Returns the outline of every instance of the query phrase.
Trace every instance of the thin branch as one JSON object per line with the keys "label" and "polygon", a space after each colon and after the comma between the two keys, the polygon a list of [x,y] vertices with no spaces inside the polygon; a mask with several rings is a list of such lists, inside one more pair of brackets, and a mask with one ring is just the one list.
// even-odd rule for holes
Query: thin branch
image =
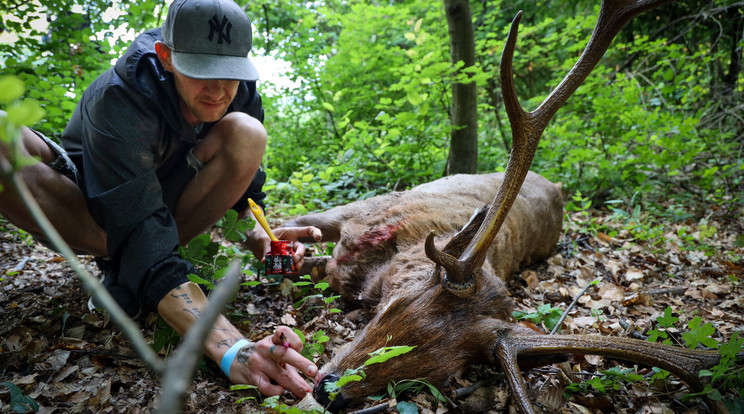
{"label": "thin branch", "polygon": [[554,327],[548,335],[553,335],[556,333],[570,311],[576,304],[581,297],[585,294],[589,287],[593,285],[593,282],[589,282],[573,300],[563,313],[558,321]]}
{"label": "thin branch", "polygon": [[188,331],[182,343],[167,362],[165,374],[162,379],[163,389],[158,413],[176,414],[181,412],[187,392],[191,385],[196,366],[202,354],[203,345],[215,321],[220,315],[226,303],[232,299],[240,281],[240,262],[236,260],[231,264],[226,277],[212,293],[209,299],[209,304],[195,323]]}

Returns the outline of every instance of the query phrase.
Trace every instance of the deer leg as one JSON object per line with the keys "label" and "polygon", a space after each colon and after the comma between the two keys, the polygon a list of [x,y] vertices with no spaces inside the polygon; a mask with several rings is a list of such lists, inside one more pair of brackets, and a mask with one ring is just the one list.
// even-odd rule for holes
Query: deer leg
{"label": "deer leg", "polygon": [[[584,353],[616,358],[658,367],[672,372],[688,384],[693,391],[701,391],[706,383],[699,375],[701,370],[711,368],[720,362],[720,356],[716,350],[694,350],[651,342],[628,338],[597,335],[534,335],[516,334],[501,330],[494,346],[494,356],[500,363],[505,372],[520,409],[527,414],[535,412],[527,396],[526,388],[517,361],[517,356],[571,353]],[[724,413],[729,411],[721,404],[712,401],[715,412]]]}

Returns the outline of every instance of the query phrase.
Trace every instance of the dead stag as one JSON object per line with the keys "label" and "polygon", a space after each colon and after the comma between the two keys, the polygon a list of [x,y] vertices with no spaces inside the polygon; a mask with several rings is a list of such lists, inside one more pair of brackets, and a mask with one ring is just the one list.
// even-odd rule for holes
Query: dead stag
{"label": "dead stag", "polygon": [[[384,391],[389,381],[426,377],[433,384],[443,386],[447,380],[477,362],[498,363],[505,372],[517,403],[524,413],[534,413],[520,370],[520,363],[540,364],[559,354],[586,353],[632,361],[672,371],[697,392],[705,385],[698,373],[719,363],[717,351],[692,350],[632,339],[597,335],[541,335],[514,322],[510,313],[513,306],[502,279],[521,265],[544,258],[555,245],[560,228],[560,197],[554,185],[528,171],[541,136],[550,119],[591,72],[623,25],[635,16],[672,0],[603,0],[594,31],[583,53],[565,79],[534,112],[525,112],[518,101],[512,75],[512,62],[521,12],[515,17],[502,55],[501,84],[513,135],[513,147],[504,176],[460,176],[436,181],[413,190],[372,199],[297,219],[286,225],[314,225],[322,229],[325,240],[339,241],[325,270],[332,287],[351,300],[359,300],[376,314],[361,333],[321,369],[327,375],[315,386],[316,399],[329,404],[325,383],[334,381],[348,369],[360,367],[370,353],[386,346],[407,345],[416,347],[413,351],[382,364],[366,366],[366,380],[345,384],[330,406],[336,411],[351,401]],[[461,230],[451,237],[464,223],[463,212],[490,201],[497,187],[498,191],[488,209],[480,210]],[[421,202],[410,202],[428,191],[434,196]],[[724,405],[713,403],[717,412],[726,412]],[[465,205],[454,214],[449,207]],[[444,239],[449,239],[441,250],[436,246]],[[423,219],[414,225],[414,217]]]}

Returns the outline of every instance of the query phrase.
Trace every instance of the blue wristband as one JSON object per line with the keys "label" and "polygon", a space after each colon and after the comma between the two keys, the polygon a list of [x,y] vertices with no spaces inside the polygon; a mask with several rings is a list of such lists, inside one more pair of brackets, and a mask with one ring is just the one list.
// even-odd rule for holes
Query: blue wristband
{"label": "blue wristband", "polygon": [[227,377],[229,378],[231,365],[235,358],[237,353],[241,348],[250,343],[247,339],[242,339],[233,345],[229,349],[223,356],[221,360],[220,367]]}

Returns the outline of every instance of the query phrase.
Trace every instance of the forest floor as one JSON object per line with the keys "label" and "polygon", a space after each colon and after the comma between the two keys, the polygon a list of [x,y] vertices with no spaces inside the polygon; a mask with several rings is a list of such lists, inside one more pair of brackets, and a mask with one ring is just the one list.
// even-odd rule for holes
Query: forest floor
{"label": "forest floor", "polygon": [[[737,331],[744,336],[744,242],[744,223],[741,212],[722,218],[713,214],[705,222],[691,221],[665,225],[655,242],[641,241],[626,222],[613,237],[597,230],[612,219],[608,212],[572,213],[564,224],[565,234],[553,257],[510,278],[508,285],[519,311],[551,313],[549,307],[565,310],[575,298],[581,296],[563,323],[562,333],[598,333],[614,336],[646,336],[668,307],[679,320],[665,331],[678,344],[696,317],[715,329],[708,332],[701,328],[692,332],[699,337],[710,337],[725,344]],[[39,404],[39,413],[150,413],[156,408],[160,389],[159,380],[140,362],[129,342],[105,315],[87,310],[88,297],[74,273],[60,256],[37,244],[5,222],[0,224],[0,382],[10,382]],[[531,398],[539,411],[554,413],[710,413],[708,405],[699,399],[682,401],[689,389],[676,379],[649,381],[652,372],[647,366],[622,365],[645,378],[636,382],[628,375],[602,375],[597,372],[618,366],[618,361],[605,358],[575,355],[570,362],[525,372]],[[291,325],[309,335],[321,329],[330,337],[318,362],[320,366],[340,344],[347,343],[364,324],[357,312],[327,313],[327,308],[305,305],[294,309],[296,291],[290,282],[243,286],[227,313],[249,339],[260,339],[273,331],[277,325]],[[475,366],[453,381],[449,389],[440,390],[450,402],[441,405],[427,392],[397,397],[415,403],[420,413],[469,412],[511,413],[516,409],[506,382],[493,367]],[[184,413],[223,413],[267,411],[257,399],[239,400],[252,395],[245,391],[230,391],[230,385],[214,363],[205,360],[199,365]],[[153,314],[137,319],[144,333],[151,341],[162,330]],[[0,385],[0,413],[12,412],[10,388]],[[485,379],[486,384],[467,397],[453,398],[453,391]],[[568,385],[586,380],[609,389],[602,393],[584,382],[569,400],[564,395]],[[390,403],[389,397],[353,408],[357,410]],[[94,275],[99,273],[91,258],[79,257]],[[278,400],[292,407],[298,402],[289,395]],[[583,288],[595,279],[601,280],[580,295]],[[732,397],[732,390],[721,390],[725,396]],[[343,302],[333,304],[345,311]]]}

